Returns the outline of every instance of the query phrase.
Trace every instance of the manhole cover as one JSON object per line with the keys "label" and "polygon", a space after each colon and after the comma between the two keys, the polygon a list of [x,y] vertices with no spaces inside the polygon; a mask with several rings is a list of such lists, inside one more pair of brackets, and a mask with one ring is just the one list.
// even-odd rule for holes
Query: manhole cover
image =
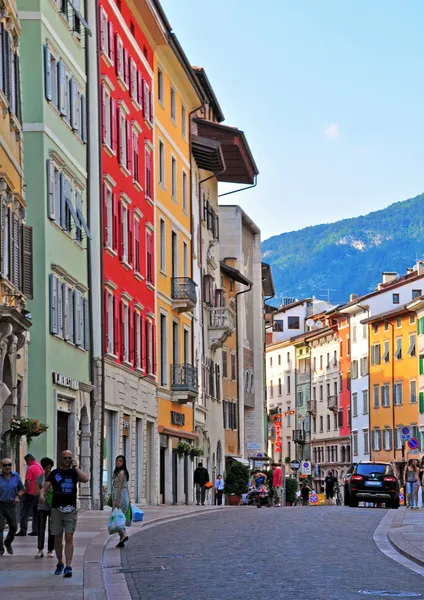
{"label": "manhole cover", "polygon": [[358,593],[366,595],[372,595],[377,596],[405,598],[420,597],[423,595],[417,592],[400,591],[380,590],[359,590]]}

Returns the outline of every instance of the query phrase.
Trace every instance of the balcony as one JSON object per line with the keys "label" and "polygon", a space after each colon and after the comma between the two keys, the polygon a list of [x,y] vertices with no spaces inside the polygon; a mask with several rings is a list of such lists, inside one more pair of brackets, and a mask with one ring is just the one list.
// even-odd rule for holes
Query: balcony
{"label": "balcony", "polygon": [[198,376],[197,369],[191,365],[186,363],[180,364],[171,364],[171,391],[172,401],[183,404],[194,401],[198,394]]}
{"label": "balcony", "polygon": [[314,415],[314,417],[317,413],[317,401],[315,400],[310,400],[308,401],[307,402],[307,411],[310,415]]}
{"label": "balcony", "polygon": [[300,444],[304,444],[310,441],[310,431],[305,430],[301,429],[303,430],[294,430],[293,433],[293,438],[294,442]]}
{"label": "balcony", "polygon": [[208,308],[209,318],[209,346],[211,350],[215,350],[222,346],[227,339],[231,336],[234,331],[234,313],[232,309],[224,307],[213,307]]}
{"label": "balcony", "polygon": [[311,378],[311,372],[309,371],[305,371],[307,372],[298,373],[298,384],[300,384],[309,383]]}
{"label": "balcony", "polygon": [[336,413],[338,412],[338,397],[335,395],[328,397],[327,404],[328,409],[331,410]]}
{"label": "balcony", "polygon": [[171,285],[172,307],[174,310],[181,313],[184,312],[192,311],[196,305],[197,302],[196,285],[192,279],[187,277],[173,277]]}

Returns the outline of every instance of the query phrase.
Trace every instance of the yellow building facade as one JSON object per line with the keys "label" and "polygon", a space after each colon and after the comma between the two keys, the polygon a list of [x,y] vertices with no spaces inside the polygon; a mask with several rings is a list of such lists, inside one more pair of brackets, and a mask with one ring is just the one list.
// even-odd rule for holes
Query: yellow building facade
{"label": "yellow building facade", "polygon": [[182,442],[193,443],[197,436],[194,432],[193,403],[198,395],[198,375],[192,354],[192,313],[197,301],[197,293],[192,274],[191,190],[190,179],[190,116],[202,103],[201,93],[186,57],[174,35],[170,33],[167,45],[158,45],[155,50],[154,62],[155,80],[154,98],[155,106],[155,190],[156,288],[157,298],[156,302],[158,385],[158,422],[160,438],[160,485],[159,498],[162,503],[186,503],[192,500],[191,462],[187,454],[177,451]]}
{"label": "yellow building facade", "polygon": [[[404,307],[363,320],[369,327],[369,369],[371,460],[392,461],[401,464],[402,458],[401,427],[410,427],[413,438],[418,436],[419,413],[418,373],[418,357],[415,313]],[[414,456],[406,443],[404,451],[405,460]]]}

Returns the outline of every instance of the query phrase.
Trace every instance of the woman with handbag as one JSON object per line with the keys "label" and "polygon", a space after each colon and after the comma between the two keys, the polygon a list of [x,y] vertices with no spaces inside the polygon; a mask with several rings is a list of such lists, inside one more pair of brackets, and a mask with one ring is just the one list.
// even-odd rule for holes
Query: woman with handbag
{"label": "woman with handbag", "polygon": [[[112,480],[112,500],[111,504],[113,509],[117,508],[121,510],[127,518],[127,525],[131,520],[131,515],[127,516],[127,512],[130,511],[130,502],[128,488],[129,475],[126,464],[126,458],[122,455],[117,455],[115,462],[115,468]],[[119,533],[120,537],[120,540],[116,547],[123,548],[128,540],[125,530]]]}
{"label": "woman with handbag", "polygon": [[414,459],[409,459],[404,471],[404,481],[406,492],[407,497],[408,507],[412,509],[419,508],[415,506],[415,493],[414,495],[416,485],[419,481],[419,470],[416,464]]}

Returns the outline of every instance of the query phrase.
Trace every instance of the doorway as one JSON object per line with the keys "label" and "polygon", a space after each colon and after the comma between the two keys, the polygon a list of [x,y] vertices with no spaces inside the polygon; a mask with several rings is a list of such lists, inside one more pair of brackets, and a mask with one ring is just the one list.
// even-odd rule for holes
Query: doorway
{"label": "doorway", "polygon": [[57,433],[57,443],[56,448],[57,460],[57,464],[59,464],[59,460],[60,454],[64,451],[69,449],[69,413],[58,411],[57,414],[57,425],[56,429]]}
{"label": "doorway", "polygon": [[163,505],[165,502],[165,454],[166,448],[161,446],[160,451],[160,469],[159,486],[160,500]]}
{"label": "doorway", "polygon": [[172,278],[178,277],[178,240],[176,232],[172,232],[171,248],[172,252]]}
{"label": "doorway", "polygon": [[172,450],[172,503],[177,505],[178,497],[178,460],[178,455],[176,450]]}

